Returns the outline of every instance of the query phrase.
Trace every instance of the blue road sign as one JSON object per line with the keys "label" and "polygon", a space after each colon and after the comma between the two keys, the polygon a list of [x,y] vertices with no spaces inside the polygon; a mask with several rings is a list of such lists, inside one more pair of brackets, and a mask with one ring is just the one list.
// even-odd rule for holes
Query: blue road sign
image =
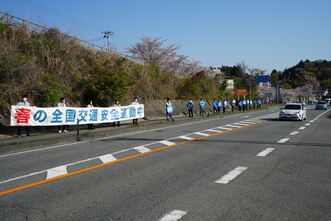
{"label": "blue road sign", "polygon": [[269,75],[259,75],[261,76],[256,76],[255,79],[256,82],[258,83],[262,82],[263,83],[269,82]]}

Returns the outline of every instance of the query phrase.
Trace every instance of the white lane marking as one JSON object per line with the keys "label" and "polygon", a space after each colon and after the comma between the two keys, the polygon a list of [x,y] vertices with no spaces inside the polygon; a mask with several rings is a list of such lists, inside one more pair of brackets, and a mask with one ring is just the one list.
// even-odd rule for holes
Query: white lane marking
{"label": "white lane marking", "polygon": [[305,126],[309,126],[310,124],[311,123],[306,123]]}
{"label": "white lane marking", "polygon": [[219,180],[215,181],[215,183],[223,184],[227,184],[228,183],[243,172],[244,171],[249,168],[241,166],[240,166],[237,167],[225,175],[220,178]]}
{"label": "white lane marking", "polygon": [[58,167],[57,167],[47,170],[47,175],[46,179],[47,179],[55,177],[62,175],[67,174],[67,167],[65,166],[60,166]]}
{"label": "white lane marking", "polygon": [[198,132],[193,133],[199,135],[204,136],[208,136],[209,134]]}
{"label": "white lane marking", "polygon": [[159,221],[176,221],[180,219],[189,212],[185,211],[179,210],[174,210],[169,213],[165,214]]}
{"label": "white lane marking", "polygon": [[256,156],[264,157],[274,150],[274,148],[266,148],[266,149],[257,154]]}
{"label": "white lane marking", "polygon": [[257,121],[240,121],[243,123],[247,123],[252,124],[250,123],[255,123]]}
{"label": "white lane marking", "polygon": [[179,136],[178,138],[186,140],[190,140],[195,139],[190,137],[184,136]]}
{"label": "white lane marking", "polygon": [[315,120],[312,120],[308,122],[312,123],[315,122],[313,121]]}
{"label": "white lane marking", "polygon": [[216,132],[217,133],[222,131],[211,129],[206,130],[204,131]]}
{"label": "white lane marking", "polygon": [[243,126],[249,125],[249,123],[233,123],[231,124]]}
{"label": "white lane marking", "polygon": [[42,170],[44,171],[40,171],[36,172],[21,176],[13,178],[6,180],[1,181],[0,184],[6,183],[17,180],[28,177],[40,174],[46,172],[46,170]]}
{"label": "white lane marking", "polygon": [[281,138],[278,142],[277,140],[277,143],[285,143],[291,138],[284,138],[282,140]]}
{"label": "white lane marking", "polygon": [[241,127],[241,126],[229,124],[225,125],[227,127],[232,127],[236,128]]}
{"label": "white lane marking", "polygon": [[106,163],[117,160],[112,154],[105,154],[107,155],[100,156],[99,159],[104,163]]}
{"label": "white lane marking", "polygon": [[151,150],[143,146],[139,146],[134,148],[132,148],[141,153],[144,153],[149,151]]}
{"label": "white lane marking", "polygon": [[305,127],[301,127],[298,129],[302,130],[306,128]]}
{"label": "white lane marking", "polygon": [[223,130],[232,130],[233,128],[220,127],[216,127]]}
{"label": "white lane marking", "polygon": [[293,132],[288,135],[296,135],[300,132],[298,131],[293,131]]}
{"label": "white lane marking", "polygon": [[158,142],[168,146],[175,144],[175,143],[165,140],[161,141]]}
{"label": "white lane marking", "polygon": [[250,116],[248,115],[247,116],[243,116],[240,118],[248,118]]}

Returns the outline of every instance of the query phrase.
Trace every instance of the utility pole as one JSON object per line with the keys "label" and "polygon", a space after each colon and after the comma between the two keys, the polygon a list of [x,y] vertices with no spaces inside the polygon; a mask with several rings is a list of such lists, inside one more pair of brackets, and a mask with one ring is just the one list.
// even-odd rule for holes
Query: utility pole
{"label": "utility pole", "polygon": [[106,31],[101,33],[105,35],[102,37],[107,39],[107,47],[109,54],[110,52],[110,42],[109,38],[114,34],[112,31]]}

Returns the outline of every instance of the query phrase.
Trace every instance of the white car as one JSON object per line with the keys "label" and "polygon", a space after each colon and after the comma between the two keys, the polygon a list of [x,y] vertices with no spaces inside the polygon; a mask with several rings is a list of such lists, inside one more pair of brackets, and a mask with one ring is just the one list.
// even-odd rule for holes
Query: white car
{"label": "white car", "polygon": [[279,116],[280,119],[286,119],[303,120],[307,120],[306,109],[301,103],[288,103],[282,108],[281,109]]}

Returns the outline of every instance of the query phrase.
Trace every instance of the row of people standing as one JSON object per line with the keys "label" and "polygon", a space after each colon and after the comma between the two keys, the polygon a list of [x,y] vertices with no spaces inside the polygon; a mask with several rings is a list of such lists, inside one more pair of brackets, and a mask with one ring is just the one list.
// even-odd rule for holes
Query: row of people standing
{"label": "row of people standing", "polygon": [[[230,101],[224,100],[218,100],[214,98],[211,104],[212,108],[213,109],[209,111],[206,106],[207,102],[202,98],[198,101],[199,112],[199,116],[203,116],[207,113],[208,116],[210,111],[211,112],[215,114],[220,113],[226,113],[226,112],[230,106],[232,112],[234,112],[236,108],[240,111],[245,111],[253,109],[257,109],[261,108],[262,101],[258,99],[259,100],[236,100],[234,99]],[[191,119],[193,116],[193,111],[195,107],[195,105],[191,98],[188,102],[186,106],[186,107],[188,111],[188,115]]]}

